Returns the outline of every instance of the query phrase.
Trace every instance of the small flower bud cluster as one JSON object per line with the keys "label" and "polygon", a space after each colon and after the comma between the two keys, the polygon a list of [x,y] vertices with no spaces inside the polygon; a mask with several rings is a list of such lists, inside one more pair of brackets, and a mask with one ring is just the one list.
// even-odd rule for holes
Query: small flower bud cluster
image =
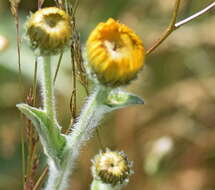
{"label": "small flower bud cluster", "polygon": [[132,166],[131,162],[128,161],[127,157],[123,152],[111,151],[107,148],[106,152],[100,153],[96,155],[93,161],[92,172],[95,179],[99,179],[100,180],[104,183],[109,184],[113,186],[125,184],[128,182],[129,177],[132,173],[131,166]]}

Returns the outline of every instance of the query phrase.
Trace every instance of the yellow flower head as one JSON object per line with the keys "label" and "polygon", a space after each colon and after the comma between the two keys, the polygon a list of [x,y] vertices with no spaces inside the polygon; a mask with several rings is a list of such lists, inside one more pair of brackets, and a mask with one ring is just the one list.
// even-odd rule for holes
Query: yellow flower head
{"label": "yellow flower head", "polygon": [[67,45],[70,40],[72,33],[72,28],[70,20],[70,16],[64,11],[56,7],[51,7],[47,8],[44,8],[39,10],[31,16],[27,22],[26,26],[27,28],[27,34],[29,37],[31,44],[32,48],[39,52],[40,55],[45,55],[56,54],[60,52]]}
{"label": "yellow flower head", "polygon": [[143,67],[144,61],[144,48],[141,39],[129,28],[123,24],[120,23],[111,18],[107,22],[98,24],[98,26],[93,30],[88,39],[87,44],[87,56],[91,67],[93,72],[97,75],[98,80],[103,84],[108,86],[115,87],[129,83],[132,79],[136,78],[138,71]]}

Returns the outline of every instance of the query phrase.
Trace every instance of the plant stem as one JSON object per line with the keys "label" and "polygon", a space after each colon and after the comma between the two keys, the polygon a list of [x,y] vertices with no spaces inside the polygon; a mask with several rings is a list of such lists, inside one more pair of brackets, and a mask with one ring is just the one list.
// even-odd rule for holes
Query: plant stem
{"label": "plant stem", "polygon": [[70,151],[64,146],[65,151],[59,152],[62,151],[58,148],[58,144],[60,148],[62,146],[58,143],[60,143],[61,137],[59,126],[56,119],[55,108],[54,99],[53,84],[54,82],[52,78],[51,69],[51,57],[49,56],[43,56],[42,58],[43,70],[43,77],[42,82],[43,90],[44,106],[44,110],[50,122],[49,132],[51,135],[51,139],[54,143],[54,150],[56,147],[56,150],[60,156],[61,157],[60,164],[55,162],[55,159],[48,159],[49,171],[49,176],[47,185],[45,189],[46,190],[61,190],[65,189],[64,186],[65,186],[67,181],[67,177],[69,173],[69,168],[70,170],[69,163],[67,160],[68,156],[67,155]]}
{"label": "plant stem", "polygon": [[89,190],[120,190],[125,186],[123,185],[117,185],[113,187],[112,185],[103,183],[99,180],[95,179],[94,179],[91,185],[91,189]]}
{"label": "plant stem", "polygon": [[76,65],[75,56],[74,47],[72,43],[71,52],[72,68],[72,72],[73,86],[73,90],[71,98],[71,103],[73,103],[69,105],[71,105],[72,119],[74,120],[76,118],[77,106],[77,101],[76,97],[77,97],[76,91],[77,93],[76,78]]}
{"label": "plant stem", "polygon": [[51,72],[51,57],[49,56],[44,56],[42,57],[43,61],[43,88],[44,106],[44,110],[46,111],[48,118],[52,121],[50,122],[54,123],[55,117],[55,107],[54,103],[53,88],[53,82]]}
{"label": "plant stem", "polygon": [[176,23],[176,21],[179,9],[181,0],[176,0],[173,12],[172,17],[170,24],[166,30],[160,38],[146,51],[146,55],[147,55],[154,51],[168,36],[173,32],[175,23]]}
{"label": "plant stem", "polygon": [[215,2],[212,3],[205,8],[191,16],[183,20],[176,23],[175,25],[175,29],[176,29],[189,22],[198,17],[202,15],[210,10],[215,7]]}
{"label": "plant stem", "polygon": [[18,70],[19,80],[20,90],[23,90],[22,76],[21,61],[20,42],[21,44],[20,37],[20,27],[19,12],[19,2],[17,3],[11,3],[12,9],[15,11],[13,12],[12,10],[12,14],[13,14],[15,18],[16,30],[16,42],[17,48],[18,64]]}
{"label": "plant stem", "polygon": [[61,52],[58,62],[57,67],[55,73],[54,78],[53,82],[54,80],[54,84],[55,84],[59,70],[61,63],[63,55],[63,52]]}
{"label": "plant stem", "polygon": [[46,167],[43,171],[42,173],[35,184],[33,188],[33,190],[38,190],[42,184],[44,180],[48,173],[48,167]]}
{"label": "plant stem", "polygon": [[[53,88],[53,81],[51,71],[51,57],[49,56],[42,56],[41,59],[42,67],[43,65],[42,72],[42,85],[43,103],[43,109],[46,114],[48,121],[46,128],[42,133],[45,133],[48,129],[47,140],[50,142],[46,142],[48,147],[52,146],[52,151],[59,155],[60,157],[60,152],[62,147],[65,142],[65,138],[61,135],[60,131],[60,127],[57,121],[55,111],[54,95]],[[44,135],[46,134],[41,134]],[[52,158],[55,159],[57,158]]]}
{"label": "plant stem", "polygon": [[104,106],[104,102],[103,102],[107,97],[110,91],[110,89],[103,87],[98,85],[95,91],[89,98],[81,113],[81,115],[77,123],[75,123],[73,130],[73,132],[69,134],[70,140],[72,144],[72,149],[77,151],[76,152],[78,153],[82,144],[90,138],[92,133],[97,126],[104,113],[108,112],[107,108]]}
{"label": "plant stem", "polygon": [[32,93],[33,97],[33,106],[37,105],[36,104],[36,100],[37,90],[37,72],[38,68],[37,70],[38,66],[38,62],[36,57],[35,61],[34,74],[33,85],[33,89]]}
{"label": "plant stem", "polygon": [[26,162],[25,159],[25,149],[24,134],[24,128],[22,127],[20,132],[21,134],[21,154],[22,168],[22,184],[24,189],[25,181],[25,174],[26,170],[25,163]]}
{"label": "plant stem", "polygon": [[68,178],[71,172],[71,167],[73,166],[71,162],[70,163],[71,157],[71,150],[67,149],[64,153],[64,156],[63,156],[61,168],[56,168],[54,164],[51,162],[49,162],[49,175],[47,184],[45,189],[43,190],[65,190],[68,186]]}
{"label": "plant stem", "polygon": [[185,24],[202,15],[210,10],[214,7],[215,7],[215,2],[211,3],[210,5],[193,15],[183,20],[176,23],[177,16],[179,8],[180,2],[180,0],[176,0],[175,7],[173,11],[173,13],[171,21],[169,26],[159,39],[146,51],[146,55],[148,55],[152,53],[158,47],[168,38],[171,33],[180,27]]}

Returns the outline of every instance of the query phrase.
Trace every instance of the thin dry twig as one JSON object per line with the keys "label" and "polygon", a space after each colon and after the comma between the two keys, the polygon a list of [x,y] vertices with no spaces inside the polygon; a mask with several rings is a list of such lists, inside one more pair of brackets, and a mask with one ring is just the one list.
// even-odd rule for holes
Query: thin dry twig
{"label": "thin dry twig", "polygon": [[74,120],[76,117],[77,105],[77,101],[76,97],[77,97],[76,91],[77,93],[76,78],[76,63],[77,65],[75,57],[76,56],[75,53],[75,49],[74,45],[76,44],[72,43],[71,49],[71,53],[72,67],[72,73],[73,85],[73,89],[70,102],[73,104],[70,104],[70,108],[72,113],[72,119]]}
{"label": "thin dry twig", "polygon": [[36,100],[37,88],[37,76],[38,64],[37,59],[36,57],[35,62],[34,74],[33,87],[33,106],[37,105],[36,104]]}
{"label": "thin dry twig", "polygon": [[205,8],[191,16],[183,20],[176,23],[175,25],[175,29],[177,29],[183,25],[189,22],[202,15],[209,11],[213,8],[215,7],[215,2],[212,3]]}
{"label": "thin dry twig", "polygon": [[150,54],[152,52],[167,38],[174,30],[174,26],[176,22],[177,17],[180,5],[181,0],[176,0],[173,12],[172,17],[170,24],[166,30],[156,42],[146,51],[146,55]]}
{"label": "thin dry twig", "polygon": [[[26,119],[26,122],[27,124],[25,128],[26,129],[27,141],[27,147],[28,153],[26,170],[25,177],[24,190],[32,190],[34,185],[35,173],[38,166],[39,162],[37,155],[37,144],[39,140],[39,138],[35,132],[35,130],[30,120]],[[35,105],[36,92],[36,88],[37,68],[37,62],[35,62],[35,68],[34,77],[33,90],[30,89],[29,95],[27,96],[26,100],[29,105]]]}
{"label": "thin dry twig", "polygon": [[18,59],[18,63],[19,77],[20,83],[22,82],[21,79],[21,63],[20,48],[20,38],[19,23],[19,13],[18,11],[20,0],[10,0],[11,8],[11,12],[15,19],[16,29],[16,37],[17,49]]}
{"label": "thin dry twig", "polygon": [[42,6],[45,0],[38,0],[38,8],[39,10]]}
{"label": "thin dry twig", "polygon": [[21,60],[20,43],[20,31],[19,27],[20,29],[19,22],[20,24],[19,17],[19,5],[21,0],[10,0],[10,6],[11,12],[15,19],[16,31],[16,43],[17,49],[18,63],[18,67],[19,83],[21,92],[23,90],[22,87],[22,75],[21,64]]}
{"label": "thin dry twig", "polygon": [[[18,62],[18,77],[20,90],[23,91],[22,86],[22,77],[21,62],[20,45],[20,39],[19,22],[19,14],[18,9],[19,11],[19,6],[20,0],[10,0],[10,6],[11,12],[15,19],[16,31],[16,39]],[[22,169],[22,180],[23,186],[24,188],[25,180],[25,156],[24,139],[24,130],[25,129],[21,128],[21,151]]]}
{"label": "thin dry twig", "polygon": [[210,10],[215,7],[215,2],[212,3],[205,8],[191,16],[183,20],[176,23],[176,21],[180,5],[180,0],[176,0],[175,7],[173,11],[173,14],[172,19],[169,26],[166,30],[156,42],[146,51],[146,55],[148,55],[152,53],[158,47],[168,38],[171,33],[183,25],[187,23],[204,14]]}
{"label": "thin dry twig", "polygon": [[58,73],[61,63],[63,55],[63,52],[61,52],[58,62],[57,67],[55,73],[54,78],[53,82],[54,80],[54,84],[55,84],[57,77]]}
{"label": "thin dry twig", "polygon": [[32,190],[38,190],[41,186],[43,184],[44,180],[48,173],[48,167],[46,167],[43,171],[39,178],[34,186]]}

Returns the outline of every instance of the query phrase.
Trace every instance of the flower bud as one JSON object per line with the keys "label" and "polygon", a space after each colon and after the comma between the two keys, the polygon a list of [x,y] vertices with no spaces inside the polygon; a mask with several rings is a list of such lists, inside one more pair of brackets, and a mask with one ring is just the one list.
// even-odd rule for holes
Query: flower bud
{"label": "flower bud", "polygon": [[129,28],[123,24],[120,23],[111,18],[107,22],[98,24],[98,25],[91,33],[88,39],[87,44],[87,57],[91,68],[93,73],[95,73],[99,82],[107,86],[114,87],[127,84],[133,79],[136,78],[137,74],[144,65],[144,59],[145,55],[144,52],[144,48],[141,39]]}
{"label": "flower bud", "polygon": [[107,148],[106,152],[100,153],[96,155],[93,161],[92,171],[95,179],[101,180],[102,183],[108,184],[114,186],[118,185],[127,184],[129,176],[130,176],[132,172],[131,167],[132,163],[128,161],[127,157],[123,152],[111,151]]}
{"label": "flower bud", "polygon": [[35,50],[37,54],[42,55],[49,55],[56,54],[62,51],[69,43],[72,33],[72,26],[70,20],[70,16],[64,11],[56,7],[51,7],[47,8],[44,8],[39,10],[35,13],[31,15],[31,16],[27,22],[26,27],[27,25],[27,34],[30,40],[31,45],[34,50]]}

